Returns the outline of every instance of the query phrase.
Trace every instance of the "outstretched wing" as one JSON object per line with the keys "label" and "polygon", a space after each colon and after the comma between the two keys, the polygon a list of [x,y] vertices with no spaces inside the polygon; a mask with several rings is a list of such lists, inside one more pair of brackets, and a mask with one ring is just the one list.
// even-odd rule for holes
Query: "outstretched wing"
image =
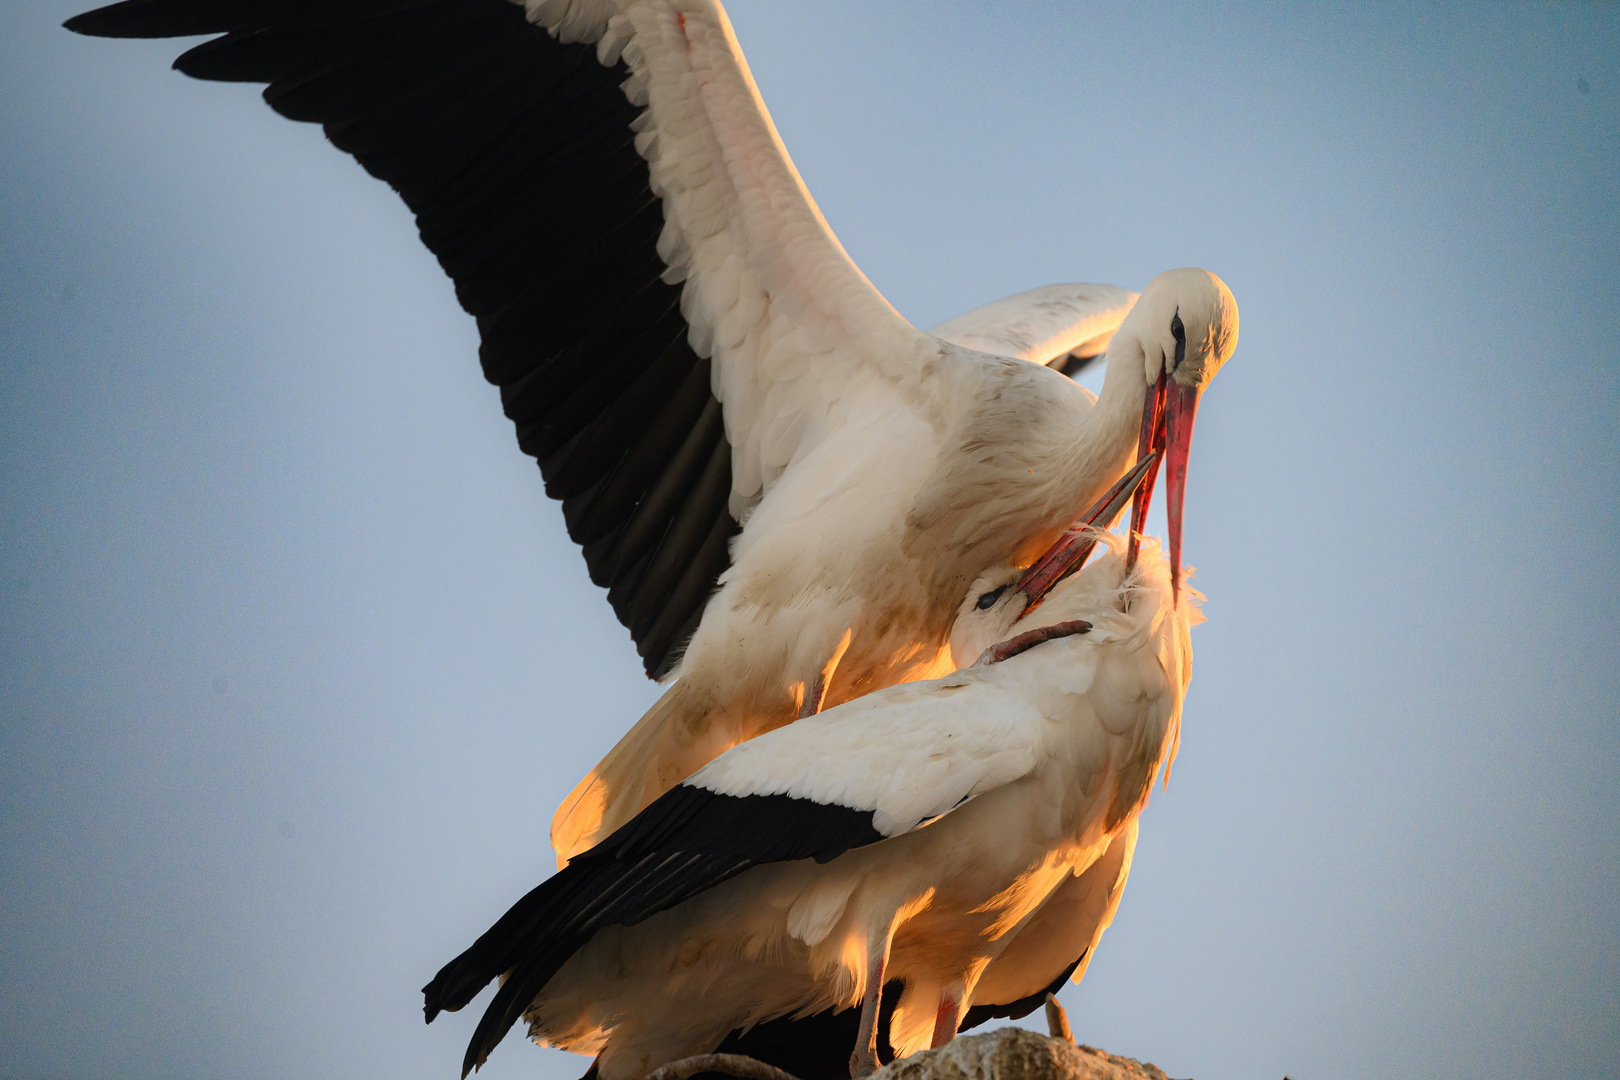
{"label": "outstretched wing", "polygon": [[1105,352],[1110,340],[1139,295],[1117,286],[1094,284],[1059,284],[1046,286],[997,300],[934,327],[930,332],[937,337],[982,352],[1013,357],[1053,367],[1073,376]]}
{"label": "outstretched wing", "polygon": [[729,562],[729,543],[754,503],[800,452],[836,428],[841,400],[904,390],[939,344],[901,319],[851,262],[822,218],[781,145],[718,3],[700,2],[444,0],[129,0],[69,20],[73,31],[116,38],[222,34],[179,57],[176,68],[201,79],[266,82],[265,99],[285,117],[320,123],[331,141],[400,193],[481,332],[481,359],[526,452],[538,459],[548,494],[561,500],[569,531],[653,676],[668,673]]}
{"label": "outstretched wing", "polygon": [[811,858],[825,863],[843,852],[909,831],[977,795],[1025,775],[1034,767],[1042,722],[1038,711],[976,672],[890,688],[741,744],[660,797],[629,822],[523,898],[424,988],[426,1018],[464,1007],[491,979],[508,975],[474,1031],[464,1068],[479,1066],[564,962],[602,926],[638,923],[760,864]]}

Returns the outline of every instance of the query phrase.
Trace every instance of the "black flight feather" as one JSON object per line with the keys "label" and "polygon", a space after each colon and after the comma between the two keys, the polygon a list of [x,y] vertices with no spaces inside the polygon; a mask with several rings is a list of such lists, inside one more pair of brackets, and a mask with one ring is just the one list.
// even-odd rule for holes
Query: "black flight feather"
{"label": "black flight feather", "polygon": [[517,902],[468,949],[442,969],[424,989],[424,1014],[430,1023],[439,1012],[462,1009],[492,979],[508,975],[475,1030],[464,1064],[466,1071],[479,1066],[559,968],[603,926],[635,924],[671,908],[757,865],[810,858],[822,863],[883,838],[873,825],[873,811],[781,795],[728,796],[683,783],[660,797],[630,821]]}
{"label": "black flight feather", "polygon": [[664,282],[656,245],[664,217],[629,127],[640,111],[620,90],[628,70],[597,63],[592,46],[558,43],[507,0],[127,0],[68,20],[75,32],[108,37],[220,35],[180,55],[176,68],[204,80],[265,82],[264,99],[283,116],[321,124],[331,142],[397,191],[416,217],[421,237],[454,282],[459,301],[478,320],[484,375],[499,388],[523,450],[538,459],[548,492],[562,500],[571,537],[584,546],[591,579],[614,590],[610,600],[652,676],[666,674],[680,654],[729,559],[729,541],[740,530],[729,515],[730,449],[708,381],[709,361],[692,352],[679,308],[680,286]]}

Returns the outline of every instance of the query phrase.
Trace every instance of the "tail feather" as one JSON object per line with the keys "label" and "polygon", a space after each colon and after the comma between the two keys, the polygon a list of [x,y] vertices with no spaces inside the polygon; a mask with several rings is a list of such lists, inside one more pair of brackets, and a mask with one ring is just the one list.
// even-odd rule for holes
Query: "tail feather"
{"label": "tail feather", "polygon": [[493,1051],[556,972],[584,941],[576,937],[555,945],[512,971],[484,1012],[471,1038],[463,1061],[462,1078],[483,1065]]}
{"label": "tail feather", "polygon": [[517,945],[529,937],[561,898],[568,881],[558,876],[547,880],[524,896],[469,947],[443,967],[423,989],[425,1021],[430,1023],[442,1012],[456,1012],[470,1002],[489,982],[505,973],[517,962]]}

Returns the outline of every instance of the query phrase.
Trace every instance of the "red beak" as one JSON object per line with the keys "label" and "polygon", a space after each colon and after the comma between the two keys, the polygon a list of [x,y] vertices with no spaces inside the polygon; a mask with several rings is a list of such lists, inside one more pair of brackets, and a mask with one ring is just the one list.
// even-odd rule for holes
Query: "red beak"
{"label": "red beak", "polygon": [[[1164,444],[1166,394],[1169,374],[1162,371],[1160,377],[1145,397],[1138,444],[1138,462],[1145,460],[1151,452],[1163,450]],[[1156,479],[1156,472],[1139,489],[1133,501],[1128,540],[1127,569],[1133,567],[1139,551],[1139,544]]]}
{"label": "red beak", "polygon": [[1165,469],[1167,488],[1167,526],[1174,602],[1179,603],[1183,506],[1190,446],[1200,390],[1172,383],[1167,396]]}
{"label": "red beak", "polygon": [[[1146,397],[1140,429],[1138,455],[1143,460],[1152,452],[1163,451],[1167,484],[1167,521],[1173,595],[1179,603],[1183,509],[1190,444],[1200,391],[1174,382],[1166,372],[1162,372],[1153,389]],[[1140,487],[1133,503],[1126,566],[1133,566],[1139,549],[1139,540],[1154,488],[1154,477],[1150,476]]]}
{"label": "red beak", "polygon": [[1037,606],[1056,583],[1078,570],[1097,544],[1096,529],[1106,529],[1121,512],[1128,501],[1138,494],[1141,485],[1156,475],[1160,454],[1155,450],[1144,457],[1107,492],[1026,571],[1015,588],[1026,595],[1025,616]]}

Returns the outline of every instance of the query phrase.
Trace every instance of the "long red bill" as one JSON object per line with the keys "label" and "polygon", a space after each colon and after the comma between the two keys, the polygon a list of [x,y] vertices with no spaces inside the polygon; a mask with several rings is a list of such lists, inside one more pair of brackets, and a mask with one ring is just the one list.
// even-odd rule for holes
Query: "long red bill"
{"label": "long red bill", "polygon": [[1123,510],[1125,506],[1156,473],[1161,454],[1153,450],[1144,457],[1116,483],[1027,570],[1015,588],[1027,597],[1024,615],[1033,610],[1059,581],[1077,571],[1097,544],[1097,530],[1108,528]]}
{"label": "long red bill", "polygon": [[1168,392],[1165,410],[1165,466],[1167,490],[1167,526],[1174,602],[1179,603],[1183,506],[1190,445],[1200,390],[1172,383]]}
{"label": "long red bill", "polygon": [[[1151,452],[1162,451],[1165,444],[1165,426],[1167,389],[1170,381],[1168,371],[1161,371],[1159,378],[1145,397],[1139,434],[1138,461],[1145,460]],[[1140,541],[1156,480],[1156,472],[1141,485],[1133,501],[1127,544],[1126,570],[1133,568],[1139,552]]]}

